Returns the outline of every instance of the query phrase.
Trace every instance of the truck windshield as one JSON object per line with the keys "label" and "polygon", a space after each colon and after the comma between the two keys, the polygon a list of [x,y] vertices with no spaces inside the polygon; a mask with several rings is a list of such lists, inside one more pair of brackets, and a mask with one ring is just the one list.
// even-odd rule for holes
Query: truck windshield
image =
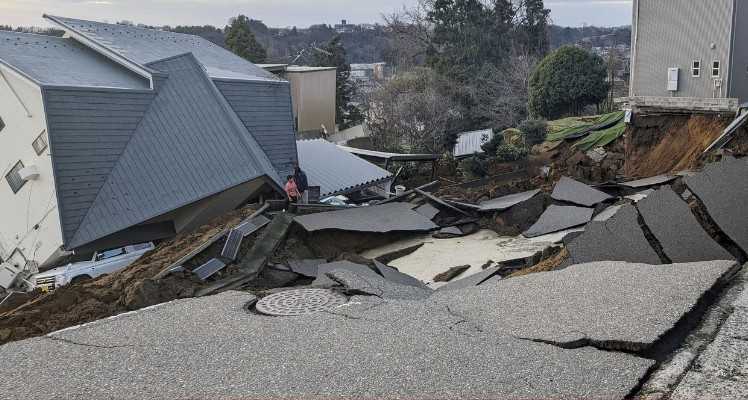
{"label": "truck windshield", "polygon": [[119,248],[119,249],[108,250],[100,253],[97,253],[96,257],[96,261],[98,261],[115,257],[121,255],[125,254],[125,252],[123,248]]}

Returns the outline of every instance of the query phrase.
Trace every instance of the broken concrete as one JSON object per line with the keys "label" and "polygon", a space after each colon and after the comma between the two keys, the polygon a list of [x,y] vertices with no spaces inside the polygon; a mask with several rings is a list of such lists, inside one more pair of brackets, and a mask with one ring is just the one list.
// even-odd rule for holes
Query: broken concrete
{"label": "broken concrete", "polygon": [[530,238],[544,235],[583,225],[591,220],[594,210],[590,208],[567,206],[563,206],[551,205],[541,216],[539,220],[526,231],[522,234],[526,237]]}
{"label": "broken concrete", "polygon": [[318,275],[311,285],[315,287],[329,288],[338,285],[338,282],[331,279],[328,275],[331,272],[339,270],[345,270],[353,272],[366,279],[371,279],[382,278],[372,270],[372,269],[365,265],[353,263],[349,261],[339,261],[335,262],[318,265]]}
{"label": "broken concrete", "polygon": [[633,205],[625,205],[613,217],[603,222],[592,222],[587,225],[584,233],[570,242],[567,247],[570,254],[569,264],[577,264],[598,261],[622,261],[651,264],[661,264],[662,260],[651,246],[639,224],[639,215]]}
{"label": "broken concrete", "polygon": [[488,268],[483,271],[464,278],[452,281],[446,285],[440,287],[437,291],[441,291],[450,290],[460,289],[477,286],[497,275],[501,269],[497,267],[491,267],[493,268]]}
{"label": "broken concrete", "polygon": [[320,265],[327,263],[327,260],[323,259],[306,259],[302,260],[288,260],[290,270],[300,275],[311,278],[316,278],[318,275],[318,269]]}
{"label": "broken concrete", "polygon": [[588,185],[566,177],[562,177],[556,185],[551,196],[555,200],[562,201],[588,207],[592,207],[600,203],[613,199],[613,197]]}
{"label": "broken concrete", "polygon": [[748,213],[744,210],[748,193],[748,159],[741,159],[727,158],[720,162],[707,165],[701,173],[685,178],[685,182],[688,187],[705,206],[710,216],[723,232],[739,246],[744,252],[748,252]]}
{"label": "broken concrete", "polygon": [[481,286],[455,291],[438,291],[432,296],[433,300],[449,306],[452,311],[475,323],[484,330],[553,344],[566,348],[576,348],[591,345],[599,348],[616,349],[639,352],[657,350],[653,348],[682,318],[694,308],[703,295],[722,283],[722,278],[730,274],[738,265],[731,261],[712,261],[698,263],[665,265],[659,266],[618,262],[603,262],[575,265],[560,271],[538,273],[503,280],[494,287]]}
{"label": "broken concrete", "polygon": [[411,205],[404,203],[389,203],[380,205],[361,207],[329,212],[319,213],[295,217],[295,221],[309,232],[331,229],[348,231],[384,233],[398,231],[429,231],[439,228],[431,220],[412,210]]}
{"label": "broken concrete", "polygon": [[490,200],[484,201],[479,204],[479,208],[481,212],[504,211],[514,206],[529,200],[536,196],[541,190],[534,190],[505,196]]}
{"label": "broken concrete", "polygon": [[[4,371],[0,391],[6,398],[29,398],[29,387],[44,387],[45,391],[34,391],[32,398],[116,398],[127,399],[158,398],[314,398],[320,396],[346,398],[462,398],[485,399],[508,398],[624,398],[630,393],[654,362],[629,354],[585,348],[571,350],[486,331],[453,309],[453,304],[436,304],[429,301],[373,301],[373,297],[354,296],[347,305],[328,312],[296,317],[272,317],[249,314],[242,307],[254,297],[244,293],[228,292],[214,296],[175,302],[41,338],[12,343],[0,347],[0,369]],[[319,379],[326,376],[345,377],[340,379]]]}
{"label": "broken concrete", "polygon": [[397,284],[417,287],[422,288],[429,288],[423,282],[409,275],[401,273],[397,269],[384,264],[375,260],[374,264],[378,272],[382,275],[384,279],[388,280]]}
{"label": "broken concrete", "polygon": [[445,271],[434,276],[433,279],[434,282],[449,282],[462,274],[466,271],[472,267],[469,265],[461,265],[452,267]]}
{"label": "broken concrete", "polygon": [[620,183],[619,185],[629,188],[636,189],[649,187],[654,186],[663,185],[673,181],[677,178],[677,176],[667,175],[659,175],[653,177],[635,180]]}
{"label": "broken concrete", "polygon": [[366,294],[386,299],[420,300],[428,297],[434,292],[426,287],[418,287],[407,285],[401,285],[385,279],[377,275],[362,274],[358,271],[354,272],[350,270],[342,269],[337,269],[327,273],[328,277],[342,286],[342,290],[350,294]]}
{"label": "broken concrete", "polygon": [[733,256],[713,240],[703,229],[691,212],[687,204],[669,187],[665,187],[656,191],[639,203],[637,207],[643,218],[646,225],[662,246],[664,252],[672,262],[677,263],[716,260],[733,260]]}
{"label": "broken concrete", "polygon": [[427,203],[413,209],[416,211],[416,212],[424,216],[430,220],[433,220],[434,216],[435,218],[437,214],[439,214],[440,210],[428,203]]}

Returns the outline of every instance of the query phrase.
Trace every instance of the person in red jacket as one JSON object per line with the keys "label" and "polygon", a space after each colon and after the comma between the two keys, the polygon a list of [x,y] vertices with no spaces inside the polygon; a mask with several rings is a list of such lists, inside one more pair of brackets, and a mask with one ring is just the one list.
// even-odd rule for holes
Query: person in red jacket
{"label": "person in red jacket", "polygon": [[295,181],[292,175],[287,175],[287,181],[285,187],[285,191],[287,195],[291,202],[298,202],[301,196]]}

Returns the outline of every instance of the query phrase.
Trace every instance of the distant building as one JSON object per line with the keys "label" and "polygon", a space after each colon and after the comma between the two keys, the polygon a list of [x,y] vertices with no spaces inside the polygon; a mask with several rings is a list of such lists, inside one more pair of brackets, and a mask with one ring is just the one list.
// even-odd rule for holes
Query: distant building
{"label": "distant building", "polygon": [[[689,102],[694,105],[709,104],[727,108],[736,102],[723,100],[729,98],[736,98],[742,101],[748,100],[748,48],[741,40],[748,38],[748,2],[731,0],[634,0],[633,9],[631,75],[629,96],[659,98],[661,103]],[[710,99],[708,102],[692,100],[685,101],[678,98]],[[657,104],[653,99],[639,100]]]}
{"label": "distant building", "polygon": [[49,16],[45,18],[66,31],[64,38],[0,31],[0,180],[0,257],[20,266],[53,265],[70,251],[83,253],[135,243],[167,238],[194,228],[246,202],[274,192],[281,193],[281,177],[289,173],[297,159],[289,83],[198,36]]}
{"label": "distant building", "polygon": [[336,133],[336,67],[319,67],[297,66],[281,64],[260,64],[263,68],[289,81],[291,86],[292,108],[296,129],[300,137],[319,137],[321,133],[330,135]]}
{"label": "distant building", "polygon": [[343,19],[340,24],[336,24],[334,27],[337,33],[350,33],[356,31],[358,27],[357,25],[347,23],[347,20]]}

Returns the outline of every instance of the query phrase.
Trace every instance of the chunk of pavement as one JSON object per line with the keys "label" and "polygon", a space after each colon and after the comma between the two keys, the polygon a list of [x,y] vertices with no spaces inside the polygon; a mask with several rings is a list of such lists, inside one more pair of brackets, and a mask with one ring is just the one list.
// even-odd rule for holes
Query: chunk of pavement
{"label": "chunk of pavement", "polygon": [[429,231],[439,228],[431,220],[413,210],[411,205],[404,203],[395,202],[380,205],[368,206],[299,216],[294,219],[307,231],[312,232],[331,229],[336,230],[383,233],[399,231]]}
{"label": "chunk of pavement", "polygon": [[743,251],[748,252],[748,213],[744,209],[748,195],[748,159],[741,159],[727,158],[720,162],[707,165],[701,173],[685,178],[685,182],[688,188],[701,200],[710,216],[723,232],[739,246]]}
{"label": "chunk of pavement", "polygon": [[591,220],[594,210],[590,208],[570,206],[563,206],[551,205],[540,217],[538,221],[522,234],[526,237],[531,238],[540,236],[555,232],[561,231],[585,224]]}
{"label": "chunk of pavement", "polygon": [[415,208],[416,212],[424,216],[430,220],[431,220],[441,211],[429,203],[427,203]]}
{"label": "chunk of pavement", "polygon": [[592,221],[600,221],[598,222],[606,221],[615,215],[623,206],[623,204],[616,204],[618,205],[613,205],[606,208],[601,212],[594,217]]}
{"label": "chunk of pavement", "polygon": [[555,200],[567,202],[583,206],[590,207],[602,202],[613,199],[613,197],[590,186],[567,177],[562,177],[554,188],[551,197]]}
{"label": "chunk of pavement", "polygon": [[648,196],[654,192],[654,190],[652,189],[647,189],[624,197],[625,199],[633,201],[635,203],[637,203],[647,198]]}
{"label": "chunk of pavement", "polygon": [[327,263],[327,259],[305,259],[301,260],[288,260],[289,268],[294,272],[301,275],[312,278],[316,278],[318,275],[318,267],[323,264]]}
{"label": "chunk of pavement", "polygon": [[502,268],[496,267],[491,267],[480,272],[458,280],[453,281],[437,289],[437,292],[475,287],[488,280],[499,273]]}
{"label": "chunk of pavement", "polygon": [[667,183],[671,182],[677,178],[677,176],[667,175],[659,175],[657,176],[620,183],[620,186],[636,189],[667,184]]}
{"label": "chunk of pavement", "polygon": [[702,297],[725,283],[725,279],[732,274],[737,265],[734,261],[714,261],[680,264],[655,265],[605,261],[601,262],[573,265],[563,270],[533,274],[503,280],[494,286],[481,285],[476,288],[457,292],[439,290],[431,298],[450,307],[452,312],[478,324],[484,330],[550,343],[566,348],[573,348],[591,345],[599,348],[635,351],[660,350],[655,346],[668,341],[660,341],[686,314],[692,311]]}
{"label": "chunk of pavement", "polygon": [[463,265],[461,266],[456,266],[450,268],[446,271],[436,275],[433,279],[434,282],[448,282],[461,274],[472,267],[469,265]]}
{"label": "chunk of pavement", "polygon": [[466,235],[460,228],[452,226],[454,227],[447,227],[443,228],[431,235],[435,238],[440,239],[447,239],[461,237]]}
{"label": "chunk of pavement", "polygon": [[337,282],[329,278],[327,274],[336,270],[346,270],[354,272],[367,279],[372,279],[380,276],[369,267],[362,264],[358,264],[348,261],[339,261],[318,265],[318,273],[316,279],[310,284],[314,287],[322,287],[324,288],[336,286]]}
{"label": "chunk of pavement", "polygon": [[692,213],[687,205],[671,188],[666,186],[652,193],[645,199],[638,203],[637,207],[646,225],[662,246],[664,252],[672,262],[678,263],[714,260],[733,260],[733,256],[717,243],[705,232]]}
{"label": "chunk of pavement", "polygon": [[403,273],[394,268],[375,260],[374,263],[376,269],[385,279],[398,284],[417,287],[427,289],[425,288],[431,289],[428,286],[418,279],[409,275]]}
{"label": "chunk of pavement", "polygon": [[360,274],[359,270],[355,272],[349,270],[341,269],[337,269],[325,274],[332,280],[343,286],[343,289],[349,293],[366,294],[376,296],[385,299],[405,299],[412,300],[423,299],[430,296],[433,292],[431,289],[399,284],[389,281],[378,275]]}
{"label": "chunk of pavement", "polygon": [[[343,398],[470,398],[475,399],[524,398],[626,398],[655,362],[631,354],[601,351],[591,348],[569,349],[482,331],[465,318],[428,299],[415,301],[398,300],[371,302],[356,295],[347,306],[308,316],[277,318],[247,313],[242,307],[254,297],[242,292],[226,292],[210,297],[179,300],[63,332],[0,346],[0,368],[4,373],[0,388],[5,398],[28,398],[28,387],[53,387],[55,393],[35,396],[41,398],[108,398],[135,399],[152,398],[157,391],[160,398],[313,398],[322,393]],[[335,371],[344,371],[347,379],[319,379]],[[247,349],[256,349],[250,363],[247,359]],[[66,371],[68,379],[60,379],[60,371]],[[174,384],[176,373],[180,384]]]}
{"label": "chunk of pavement", "polygon": [[484,201],[479,204],[480,210],[481,212],[503,211],[531,199],[541,191],[538,189],[500,197],[495,199]]}
{"label": "chunk of pavement", "polygon": [[624,205],[613,217],[603,222],[592,222],[586,226],[585,232],[570,242],[567,246],[570,255],[569,262],[575,264],[598,261],[622,261],[661,265],[662,261],[647,239],[638,221],[639,216],[637,210],[631,205]]}

